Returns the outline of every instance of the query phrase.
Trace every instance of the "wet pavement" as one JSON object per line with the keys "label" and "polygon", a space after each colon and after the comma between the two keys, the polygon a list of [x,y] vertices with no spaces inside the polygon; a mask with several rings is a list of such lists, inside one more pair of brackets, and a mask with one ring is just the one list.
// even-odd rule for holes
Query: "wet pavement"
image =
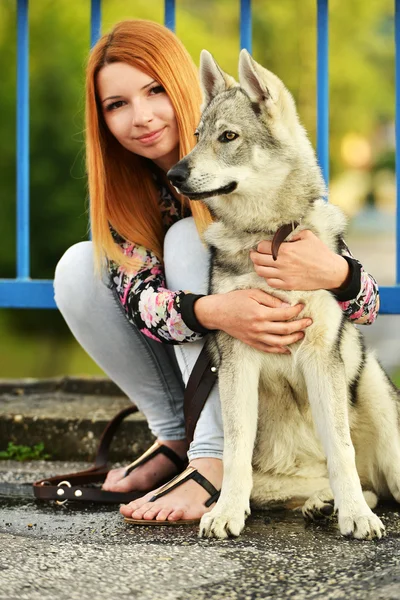
{"label": "wet pavement", "polygon": [[116,507],[38,504],[32,497],[28,482],[46,475],[83,468],[84,464],[58,463],[41,463],[18,464],[0,461],[0,600],[73,600],[144,599],[182,600],[259,599],[263,598],[392,600],[400,598],[400,506],[387,506],[377,511],[387,527],[387,537],[379,541],[363,542],[341,538],[334,522],[321,525],[306,525],[300,513],[286,510],[258,511],[250,517],[240,538],[223,541],[198,539],[196,526],[174,527],[136,527],[125,524]]}

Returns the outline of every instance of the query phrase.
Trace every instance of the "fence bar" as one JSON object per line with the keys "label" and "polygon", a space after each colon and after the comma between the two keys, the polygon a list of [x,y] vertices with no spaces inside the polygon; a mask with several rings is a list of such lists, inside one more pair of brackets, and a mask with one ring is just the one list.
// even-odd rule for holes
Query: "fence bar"
{"label": "fence bar", "polygon": [[393,286],[391,287],[387,286],[379,287],[381,304],[380,305],[379,314],[385,314],[398,315],[400,312],[400,287]]}
{"label": "fence bar", "polygon": [[317,0],[317,150],[318,160],[327,186],[329,186],[329,106],[328,45],[328,0]]}
{"label": "fence bar", "polygon": [[35,280],[23,281],[2,279],[0,282],[0,308],[24,308],[57,309],[54,298],[53,280]]}
{"label": "fence bar", "polygon": [[396,194],[397,198],[396,205],[396,283],[400,285],[400,0],[395,0],[395,119],[396,141],[395,148],[396,156],[395,160],[396,176]]}
{"label": "fence bar", "polygon": [[101,0],[91,0],[91,12],[90,35],[90,43],[91,49],[95,45],[101,34]]}
{"label": "fence bar", "polygon": [[247,49],[250,54],[252,53],[252,21],[251,0],[240,0],[240,48],[243,49],[243,48]]}
{"label": "fence bar", "polygon": [[175,32],[176,24],[175,0],[165,0],[164,17],[164,22],[166,27]]}
{"label": "fence bar", "polygon": [[17,9],[17,149],[17,255],[17,276],[20,280],[29,278],[30,272],[30,245],[29,214],[29,36],[28,13],[28,0],[18,0]]}

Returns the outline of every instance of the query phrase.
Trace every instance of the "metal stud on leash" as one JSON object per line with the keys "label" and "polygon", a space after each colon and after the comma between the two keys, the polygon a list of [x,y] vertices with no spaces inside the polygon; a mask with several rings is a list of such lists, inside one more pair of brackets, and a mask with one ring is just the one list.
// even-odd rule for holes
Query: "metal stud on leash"
{"label": "metal stud on leash", "polygon": [[[57,490],[57,495],[61,497],[64,496],[65,492],[66,491],[59,486],[63,486],[62,485],[69,487],[67,488],[71,488],[72,487],[70,483],[71,482],[64,480],[66,481],[61,481],[58,485],[59,488],[61,488]],[[63,500],[56,500],[56,504],[60,505],[64,505],[68,500],[69,499],[65,499]]]}

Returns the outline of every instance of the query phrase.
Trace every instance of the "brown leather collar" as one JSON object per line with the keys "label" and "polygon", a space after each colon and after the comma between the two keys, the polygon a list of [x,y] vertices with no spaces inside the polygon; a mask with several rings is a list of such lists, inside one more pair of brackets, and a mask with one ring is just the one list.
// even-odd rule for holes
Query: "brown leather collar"
{"label": "brown leather collar", "polygon": [[290,233],[291,233],[298,227],[299,223],[297,222],[293,222],[291,223],[282,225],[276,232],[273,237],[272,242],[272,252],[273,260],[276,261],[278,256],[279,249],[281,245],[285,240]]}

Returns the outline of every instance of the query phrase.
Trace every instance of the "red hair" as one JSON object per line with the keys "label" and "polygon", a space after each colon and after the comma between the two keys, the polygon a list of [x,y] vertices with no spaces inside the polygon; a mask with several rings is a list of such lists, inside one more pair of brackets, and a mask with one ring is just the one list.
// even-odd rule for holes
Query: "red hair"
{"label": "red hair", "polygon": [[[109,34],[103,35],[93,48],[89,57],[86,74],[86,155],[90,201],[91,224],[96,263],[98,269],[105,256],[126,267],[137,267],[135,260],[125,257],[111,235],[109,225],[126,240],[149,248],[162,260],[164,235],[156,188],[146,159],[130,152],[120,145],[107,128],[101,111],[96,84],[97,74],[103,66],[115,62],[122,62],[140,69],[163,86],[172,104],[177,122],[179,135],[179,158],[189,153],[195,144],[194,132],[200,117],[201,94],[196,67],[184,46],[172,32],[162,25],[147,20],[129,20],[118,23]],[[178,196],[181,204],[189,204],[200,234],[212,220],[209,211],[202,202],[193,202]]]}

